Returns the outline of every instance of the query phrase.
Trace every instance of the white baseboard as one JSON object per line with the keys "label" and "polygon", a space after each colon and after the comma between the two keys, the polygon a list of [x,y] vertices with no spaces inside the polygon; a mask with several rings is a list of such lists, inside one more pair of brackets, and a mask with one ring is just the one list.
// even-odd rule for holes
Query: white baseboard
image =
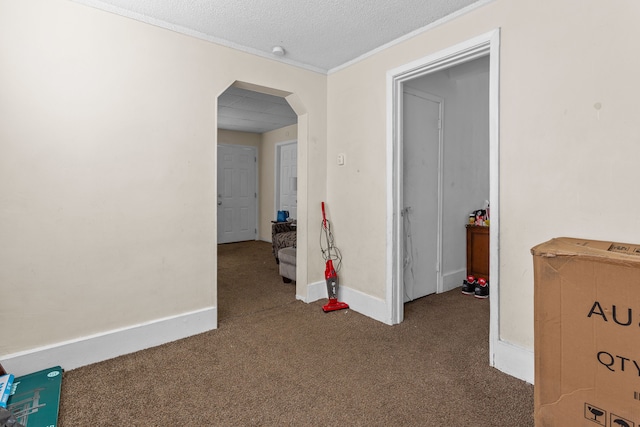
{"label": "white baseboard", "polygon": [[302,300],[303,302],[308,303],[314,302],[324,298],[325,300],[327,297],[327,293],[326,282],[322,281],[323,282],[319,282],[311,283],[307,285],[307,295],[305,299],[299,295],[295,296],[298,300]]}
{"label": "white baseboard", "polygon": [[507,374],[527,382],[534,385],[534,372],[535,360],[533,351],[519,347],[504,341],[498,341],[493,348],[493,356],[492,365],[497,369]]}
{"label": "white baseboard", "polygon": [[461,287],[466,275],[466,268],[464,268],[459,270],[450,272],[443,274],[443,288],[442,292],[446,292],[454,289],[457,287]]}
{"label": "white baseboard", "polygon": [[211,307],[203,309],[106,332],[17,353],[1,356],[2,364],[7,371],[17,375],[23,375],[55,366],[60,366],[65,370],[69,370],[181,339],[217,328],[217,308]]}
{"label": "white baseboard", "polygon": [[[387,308],[384,301],[348,287],[340,285],[338,299],[348,304],[350,309],[373,319],[386,323],[387,313]],[[296,297],[307,303],[313,302],[322,299],[327,299],[328,295],[326,286],[326,282],[322,281],[309,284],[307,288],[307,298]]]}

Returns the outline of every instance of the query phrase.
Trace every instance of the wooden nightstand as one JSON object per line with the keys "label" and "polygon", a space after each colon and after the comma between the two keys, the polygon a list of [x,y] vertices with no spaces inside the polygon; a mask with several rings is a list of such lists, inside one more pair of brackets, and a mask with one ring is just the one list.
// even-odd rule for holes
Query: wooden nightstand
{"label": "wooden nightstand", "polygon": [[489,231],[490,227],[486,226],[466,225],[467,246],[466,250],[467,256],[467,276],[472,275],[477,278],[485,278],[488,282],[489,278]]}

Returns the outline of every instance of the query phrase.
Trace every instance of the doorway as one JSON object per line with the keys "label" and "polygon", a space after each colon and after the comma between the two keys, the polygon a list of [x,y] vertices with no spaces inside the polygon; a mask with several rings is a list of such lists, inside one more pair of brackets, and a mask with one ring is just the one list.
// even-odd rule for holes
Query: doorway
{"label": "doorway", "polygon": [[404,221],[403,212],[404,207],[404,148],[403,143],[404,99],[405,87],[418,78],[484,57],[488,57],[489,69],[488,129],[489,137],[488,161],[489,183],[489,200],[492,213],[490,235],[490,271],[491,283],[489,341],[490,364],[495,367],[496,355],[496,346],[499,342],[499,155],[499,98],[498,94],[499,72],[499,31],[498,29],[387,72],[388,114],[389,125],[387,138],[389,158],[387,179],[389,191],[387,210],[387,227],[388,231],[387,260],[388,277],[386,286],[387,290],[387,314],[392,325],[403,321],[405,297],[404,293],[405,255]]}
{"label": "doorway", "polygon": [[[489,196],[489,57],[485,56],[405,82],[403,94],[403,210],[405,261],[404,273],[405,301],[437,292],[444,292],[460,287],[466,275],[466,225],[471,212],[487,207]],[[412,288],[420,291],[411,298]],[[488,270],[483,278],[489,279]],[[422,270],[416,275],[416,269]]]}
{"label": "doorway", "polygon": [[[256,150],[257,176],[254,193],[257,200],[258,235],[256,244],[269,247],[269,254],[273,260],[274,273],[281,282],[275,259],[271,254],[271,232],[275,209],[275,188],[273,184],[275,175],[275,147],[278,142],[297,142],[295,165],[306,164],[308,139],[308,116],[304,105],[296,94],[245,82],[236,81],[218,96],[217,132],[216,145],[234,145],[250,147]],[[307,201],[306,183],[308,178],[308,171],[304,168],[296,171],[296,211],[306,211]],[[298,299],[305,299],[307,284],[307,263],[297,262],[297,276],[299,280],[295,286],[295,294]],[[302,253],[306,253],[307,240],[306,232],[298,237],[298,247]],[[307,222],[306,217],[297,218],[297,229],[306,229]],[[216,245],[216,253],[218,273],[226,268],[218,255],[219,249]],[[227,300],[221,302],[222,294],[217,291],[216,302],[219,311],[222,305],[232,303]],[[287,137],[280,137],[279,129],[285,129],[297,122],[297,130],[283,132]],[[225,221],[223,215],[219,211],[216,217],[216,231]],[[215,175],[218,181],[221,170],[219,168]],[[281,118],[285,114],[289,118]],[[233,310],[232,306],[225,310]]]}

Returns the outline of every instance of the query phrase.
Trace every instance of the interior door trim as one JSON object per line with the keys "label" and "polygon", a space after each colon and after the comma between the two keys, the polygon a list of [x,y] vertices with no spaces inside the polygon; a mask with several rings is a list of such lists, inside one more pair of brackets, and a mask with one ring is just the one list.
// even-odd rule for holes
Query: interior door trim
{"label": "interior door trim", "polygon": [[402,290],[402,243],[400,239],[402,235],[402,220],[400,214],[402,207],[402,95],[405,82],[416,78],[485,56],[489,55],[489,125],[490,203],[492,210],[490,237],[490,273],[491,279],[489,351],[490,365],[499,368],[495,362],[501,358],[496,353],[501,347],[500,335],[499,248],[500,237],[499,161],[499,68],[500,28],[493,30],[435,53],[403,65],[387,72],[387,173],[386,280],[386,322],[394,325],[403,321],[404,309]]}

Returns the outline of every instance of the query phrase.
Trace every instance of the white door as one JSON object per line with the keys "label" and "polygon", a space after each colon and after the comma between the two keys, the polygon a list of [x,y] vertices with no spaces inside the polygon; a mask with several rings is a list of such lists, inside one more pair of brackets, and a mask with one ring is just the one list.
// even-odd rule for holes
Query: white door
{"label": "white door", "polygon": [[217,180],[217,194],[218,214],[217,229],[218,243],[225,243],[251,240],[255,240],[257,233],[257,204],[256,181],[256,148],[233,145],[218,145]]}
{"label": "white door", "polygon": [[290,218],[297,219],[297,141],[291,143],[283,144],[278,146],[279,156],[278,174],[277,181],[278,195],[277,193],[278,201],[276,204],[278,210],[284,210],[289,211]]}
{"label": "white door", "polygon": [[405,87],[403,99],[403,182],[404,266],[403,277],[405,302],[437,292],[439,268],[439,225],[440,221],[439,192],[441,144],[442,100],[426,93]]}

